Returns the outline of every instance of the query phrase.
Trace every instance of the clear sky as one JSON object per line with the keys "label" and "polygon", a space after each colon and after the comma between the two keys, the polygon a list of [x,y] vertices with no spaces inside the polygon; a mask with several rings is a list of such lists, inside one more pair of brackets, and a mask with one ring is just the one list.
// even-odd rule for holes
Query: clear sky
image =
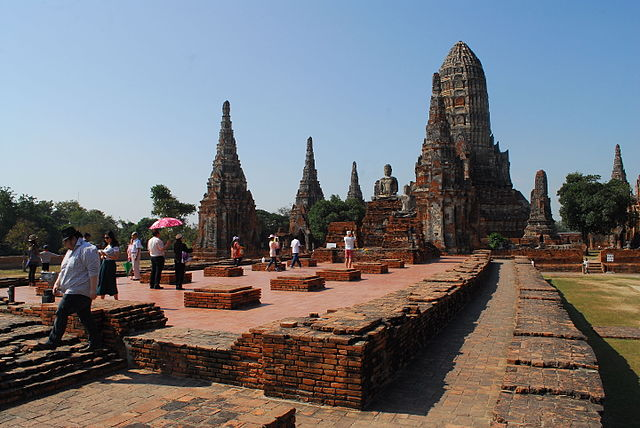
{"label": "clear sky", "polygon": [[[633,185],[639,173],[640,90],[639,1],[370,1],[40,1],[0,0],[0,186],[53,201],[77,199],[87,208],[98,208],[117,218],[135,221],[151,213],[150,186],[165,183],[181,201],[198,204],[204,194],[217,142],[222,102],[229,100],[240,160],[258,208],[272,210],[292,204],[301,178],[307,137],[313,136],[318,176],[325,195],[347,195],[352,161],[357,160],[362,191],[368,200],[386,162],[391,164],[401,186],[415,178],[414,167],[425,133],[432,76],[455,41],[464,40],[482,61],[487,79],[493,134],[503,150],[509,149],[513,183],[528,199],[537,169],[546,169],[552,196],[570,172],[578,171],[610,177],[615,144],[620,144],[627,174]],[[554,197],[552,207],[557,216],[558,205]]]}

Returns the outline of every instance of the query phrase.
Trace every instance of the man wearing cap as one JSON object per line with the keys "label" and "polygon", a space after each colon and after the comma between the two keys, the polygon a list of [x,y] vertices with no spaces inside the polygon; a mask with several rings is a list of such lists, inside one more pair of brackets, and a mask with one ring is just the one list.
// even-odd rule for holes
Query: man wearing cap
{"label": "man wearing cap", "polygon": [[271,239],[269,243],[269,254],[271,259],[265,269],[267,272],[273,263],[274,268],[277,272],[281,270],[278,263],[277,257],[278,251],[280,247],[277,237],[273,234],[268,237]]}
{"label": "man wearing cap", "polygon": [[100,262],[96,247],[84,240],[81,235],[74,227],[69,227],[62,230],[63,244],[67,251],[62,261],[59,275],[53,287],[54,294],[59,291],[64,293],[57,309],[52,331],[47,342],[43,344],[43,348],[52,349],[60,345],[63,336],[66,329],[68,317],[72,314],[77,314],[87,331],[89,338],[89,343],[84,350],[94,350],[100,348],[102,344],[97,326],[91,314],[91,304],[96,295]]}
{"label": "man wearing cap", "polygon": [[132,280],[140,281],[140,263],[142,251],[142,245],[137,233],[138,232],[133,231],[131,235],[130,254],[132,266],[133,276]]}

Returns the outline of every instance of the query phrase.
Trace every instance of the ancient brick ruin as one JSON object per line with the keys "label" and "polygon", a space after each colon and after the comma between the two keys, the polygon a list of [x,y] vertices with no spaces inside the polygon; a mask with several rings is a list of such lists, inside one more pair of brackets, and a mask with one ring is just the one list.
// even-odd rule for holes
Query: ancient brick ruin
{"label": "ancient brick ruin", "polygon": [[259,242],[259,230],[254,201],[251,193],[247,188],[247,182],[239,160],[230,115],[230,103],[226,100],[223,105],[223,112],[216,155],[213,164],[213,169],[207,183],[207,189],[198,211],[198,235],[194,251],[194,256],[199,259],[206,259],[229,256],[230,247],[233,236],[239,236],[242,244],[247,248],[247,252],[255,251]]}
{"label": "ancient brick ruin", "polygon": [[620,145],[616,144],[615,148],[615,152],[612,172],[611,179],[615,179],[620,181],[627,182],[626,172],[625,172],[621,155]]}
{"label": "ancient brick ruin", "polygon": [[308,212],[316,202],[325,199],[317,177],[313,148],[313,142],[310,136],[307,141],[306,155],[302,178],[300,183],[295,202],[291,209],[289,231],[290,235],[296,237],[304,244],[307,249],[311,249],[311,233],[308,221]]}
{"label": "ancient brick ruin", "polygon": [[364,203],[363,195],[359,183],[357,168],[355,160],[352,165],[351,177],[350,184],[347,195],[346,199],[354,199]]}
{"label": "ancient brick ruin", "polygon": [[536,172],[535,181],[535,186],[531,193],[530,206],[530,216],[521,242],[539,245],[553,243],[559,240],[551,211],[550,199],[548,195],[548,188],[546,172],[543,169]]}
{"label": "ancient brick ruin", "polygon": [[416,198],[418,216],[422,222],[426,241],[432,241],[438,248],[452,252],[465,252],[472,248],[477,248],[490,233],[497,232],[509,238],[521,238],[529,215],[529,204],[519,191],[513,189],[510,177],[508,151],[502,152],[493,137],[490,126],[488,96],[485,76],[481,62],[464,42],[457,42],[450,51],[434,79],[429,121],[422,153],[416,165],[416,180],[413,191]]}

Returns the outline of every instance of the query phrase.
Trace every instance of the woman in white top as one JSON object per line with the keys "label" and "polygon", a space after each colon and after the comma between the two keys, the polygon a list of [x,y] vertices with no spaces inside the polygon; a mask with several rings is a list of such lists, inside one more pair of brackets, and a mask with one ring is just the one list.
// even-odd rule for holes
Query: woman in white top
{"label": "woman in white top", "polygon": [[132,268],[130,274],[132,276],[132,280],[140,281],[140,265],[142,250],[142,245],[137,233],[134,231],[131,235],[130,243],[128,247],[128,259],[132,264]]}
{"label": "woman in white top", "polygon": [[97,296],[98,294],[103,300],[107,294],[113,296],[115,300],[118,300],[118,292],[116,282],[116,261],[119,257],[119,244],[113,232],[109,231],[104,236],[104,240],[107,246],[102,250],[97,251],[102,261],[100,266],[99,279],[97,290]]}

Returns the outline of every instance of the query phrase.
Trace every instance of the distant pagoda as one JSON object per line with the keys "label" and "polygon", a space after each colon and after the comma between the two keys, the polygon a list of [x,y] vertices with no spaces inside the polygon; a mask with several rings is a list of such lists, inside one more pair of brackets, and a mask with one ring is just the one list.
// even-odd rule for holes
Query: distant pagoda
{"label": "distant pagoda", "polygon": [[308,212],[317,202],[324,199],[324,195],[317,177],[313,148],[313,142],[312,137],[307,138],[306,157],[302,177],[296,197],[296,201],[292,207],[290,215],[289,233],[303,242],[309,251],[311,248],[311,233],[308,220]]}
{"label": "distant pagoda", "polygon": [[357,168],[355,160],[352,165],[351,177],[350,184],[346,199],[354,199],[364,203],[363,195],[359,183]]}
{"label": "distant pagoda", "polygon": [[611,175],[611,179],[614,179],[625,182],[628,182],[621,155],[620,145],[616,144],[615,148],[615,152],[613,166],[612,174]]}
{"label": "distant pagoda", "polygon": [[530,214],[528,223],[525,229],[522,241],[526,243],[542,245],[540,244],[555,242],[558,238],[555,223],[552,216],[550,201],[548,194],[548,185],[546,172],[543,170],[538,170],[535,177],[535,183],[534,188],[531,193],[530,208]]}
{"label": "distant pagoda", "polygon": [[247,183],[238,156],[230,115],[230,101],[225,101],[222,108],[222,118],[216,155],[213,164],[213,169],[207,183],[207,191],[200,203],[197,240],[195,251],[196,256],[203,259],[219,257],[228,257],[233,236],[239,236],[242,244],[249,251],[256,251],[259,243],[258,225],[254,200],[251,193],[247,188]]}

